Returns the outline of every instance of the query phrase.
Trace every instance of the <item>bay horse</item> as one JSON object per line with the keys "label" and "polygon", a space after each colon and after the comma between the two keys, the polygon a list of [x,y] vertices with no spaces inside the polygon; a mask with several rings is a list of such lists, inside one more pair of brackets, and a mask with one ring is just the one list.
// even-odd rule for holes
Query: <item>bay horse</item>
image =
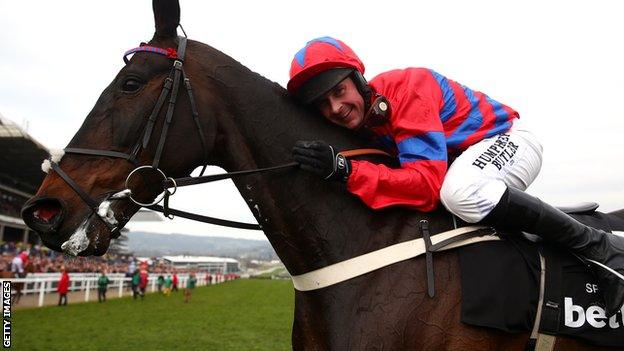
{"label": "bay horse", "polygon": [[[118,196],[125,188],[126,177],[139,165],[156,165],[169,177],[180,177],[205,164],[216,165],[228,171],[240,171],[282,164],[291,160],[290,151],[296,140],[322,139],[342,150],[368,146],[359,136],[333,126],[318,115],[293,101],[282,87],[249,70],[238,62],[208,45],[188,40],[183,64],[185,74],[171,80],[172,64],[181,39],[176,35],[180,17],[179,3],[173,0],[155,0],[153,4],[156,31],[148,46],[162,48],[163,55],[142,51],[136,52],[104,91],[67,147],[67,153],[45,178],[37,193],[24,207],[23,216],[27,224],[40,235],[44,244],[57,251],[63,250],[86,256],[105,254],[111,239],[139,208],[125,196]],[[323,289],[305,292],[296,290],[292,343],[294,350],[524,350],[529,334],[510,334],[460,323],[460,292],[458,256],[454,251],[437,255],[435,276],[438,293],[434,299],[427,296],[424,258],[407,260]],[[402,207],[373,211],[345,191],[343,185],[327,182],[305,172],[294,170],[283,170],[234,178],[234,183],[291,275],[298,275],[385,247],[419,237],[419,221],[429,220],[432,234],[453,229],[452,217],[442,209],[430,213],[419,213]],[[170,116],[168,107],[154,112],[164,85],[181,84],[186,76],[192,84],[192,90],[180,89]],[[558,339],[556,350],[583,350],[594,349],[570,339]],[[138,188],[146,190],[148,199],[159,192],[157,180],[138,180]],[[108,154],[80,153],[75,150],[108,150]],[[192,99],[201,118],[195,123]],[[135,155],[134,163],[128,161],[128,155]]]}

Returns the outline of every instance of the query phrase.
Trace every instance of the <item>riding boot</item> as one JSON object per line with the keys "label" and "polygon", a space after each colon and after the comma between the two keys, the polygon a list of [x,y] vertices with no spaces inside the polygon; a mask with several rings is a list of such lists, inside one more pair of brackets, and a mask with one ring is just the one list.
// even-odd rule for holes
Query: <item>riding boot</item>
{"label": "riding boot", "polygon": [[584,225],[563,212],[520,190],[509,187],[498,204],[481,222],[504,231],[515,232],[522,231],[537,235],[547,241],[560,247],[568,249],[574,253],[587,259],[599,262],[591,265],[598,279],[606,305],[606,311],[608,318],[620,310],[624,303],[624,238],[607,232]]}

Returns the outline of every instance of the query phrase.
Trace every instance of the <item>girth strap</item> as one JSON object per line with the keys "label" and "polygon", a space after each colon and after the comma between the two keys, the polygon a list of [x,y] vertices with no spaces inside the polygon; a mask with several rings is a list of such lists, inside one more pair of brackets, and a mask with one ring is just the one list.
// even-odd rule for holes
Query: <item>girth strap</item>
{"label": "girth strap", "polygon": [[427,220],[421,220],[419,224],[421,233],[425,244],[425,251],[426,270],[428,293],[428,297],[434,297],[435,293],[434,280],[433,255],[433,253],[431,249],[432,245],[429,229],[429,225]]}
{"label": "girth strap", "polygon": [[[300,291],[309,291],[324,288],[359,276],[376,270],[392,264],[419,256],[426,252],[426,246],[423,237],[390,246],[359,256],[299,275],[292,276],[293,286]],[[481,226],[468,226],[437,234],[431,237],[433,247],[439,243],[462,234],[471,233],[471,237],[460,242],[455,242],[444,248],[439,248],[438,251],[463,246],[482,241],[500,240],[490,228]]]}

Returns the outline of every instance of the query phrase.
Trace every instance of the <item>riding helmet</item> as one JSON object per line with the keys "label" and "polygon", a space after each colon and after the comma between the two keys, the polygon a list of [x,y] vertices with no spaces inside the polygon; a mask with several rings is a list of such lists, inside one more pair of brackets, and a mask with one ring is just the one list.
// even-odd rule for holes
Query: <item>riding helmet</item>
{"label": "riding helmet", "polygon": [[370,95],[370,90],[363,76],[365,68],[363,63],[350,47],[341,41],[330,37],[320,37],[310,41],[296,53],[292,61],[290,71],[290,79],[287,85],[287,90],[304,104],[309,104],[330,90],[344,79],[351,75],[359,91],[367,102]]}

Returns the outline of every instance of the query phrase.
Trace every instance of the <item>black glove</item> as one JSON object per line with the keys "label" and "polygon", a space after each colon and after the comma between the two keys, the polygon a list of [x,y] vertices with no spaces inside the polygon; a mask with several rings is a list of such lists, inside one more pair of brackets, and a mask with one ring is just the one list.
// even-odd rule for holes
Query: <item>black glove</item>
{"label": "black glove", "polygon": [[336,153],[333,147],[323,141],[300,141],[296,142],[292,150],[293,157],[300,165],[302,169],[316,174],[326,179],[336,180],[346,182],[351,172],[351,163],[342,155]]}

